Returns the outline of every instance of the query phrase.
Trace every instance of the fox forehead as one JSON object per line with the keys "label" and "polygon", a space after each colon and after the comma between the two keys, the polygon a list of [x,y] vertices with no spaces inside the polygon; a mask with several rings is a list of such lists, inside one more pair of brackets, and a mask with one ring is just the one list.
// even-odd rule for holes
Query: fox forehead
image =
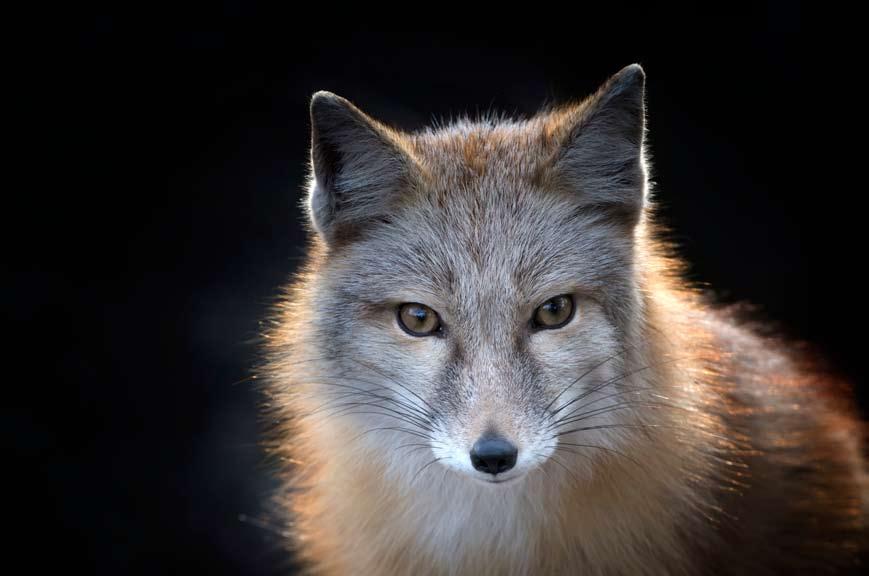
{"label": "fox forehead", "polygon": [[380,222],[371,225],[359,240],[332,254],[332,263],[347,297],[364,302],[381,302],[388,299],[405,300],[418,293],[420,301],[465,314],[492,306],[520,309],[538,304],[558,294],[579,290],[589,295],[610,296],[630,273],[632,244],[624,232],[567,197],[532,183],[499,176],[494,165],[485,174],[470,178],[452,188],[439,181],[430,187],[417,187]]}
{"label": "fox forehead", "polygon": [[494,118],[475,121],[464,119],[445,127],[427,130],[407,136],[407,147],[423,166],[423,176],[435,190],[451,190],[471,181],[491,181],[493,185],[516,184],[526,182],[535,183],[544,178],[547,166],[554,160],[557,149],[551,131],[547,130],[544,117],[536,117],[526,121]]}

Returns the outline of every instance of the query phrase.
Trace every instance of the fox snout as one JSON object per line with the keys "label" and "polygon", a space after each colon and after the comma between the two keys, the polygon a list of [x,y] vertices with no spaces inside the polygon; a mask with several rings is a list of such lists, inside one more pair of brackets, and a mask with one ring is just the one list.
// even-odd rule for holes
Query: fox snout
{"label": "fox snout", "polygon": [[545,419],[536,414],[536,405],[530,405],[518,395],[508,393],[511,387],[501,386],[500,394],[477,381],[476,393],[465,399],[466,405],[456,404],[441,411],[444,417],[435,423],[431,446],[433,453],[446,466],[474,480],[486,483],[499,483],[503,481],[519,479],[545,461],[551,452],[551,442],[547,442]]}

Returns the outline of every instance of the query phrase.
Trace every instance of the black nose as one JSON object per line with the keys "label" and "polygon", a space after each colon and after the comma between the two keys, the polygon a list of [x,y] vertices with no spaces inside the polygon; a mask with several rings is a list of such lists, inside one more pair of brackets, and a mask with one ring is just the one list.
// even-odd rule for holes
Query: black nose
{"label": "black nose", "polygon": [[470,453],[471,462],[475,469],[485,473],[496,474],[508,471],[513,468],[516,462],[518,451],[516,447],[506,440],[495,436],[483,437],[475,443]]}

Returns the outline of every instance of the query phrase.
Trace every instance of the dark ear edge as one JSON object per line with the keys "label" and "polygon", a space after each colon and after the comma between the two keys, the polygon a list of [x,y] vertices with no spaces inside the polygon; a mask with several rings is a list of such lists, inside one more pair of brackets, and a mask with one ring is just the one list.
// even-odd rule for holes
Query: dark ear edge
{"label": "dark ear edge", "polygon": [[645,73],[640,65],[634,63],[624,68],[609,79],[594,95],[584,102],[556,157],[553,169],[558,178],[582,199],[584,204],[601,208],[619,219],[631,224],[638,220],[644,201],[646,185],[646,169],[644,155],[645,113]]}
{"label": "dark ear edge", "polygon": [[334,241],[341,237],[347,237],[367,219],[382,215],[388,209],[388,203],[408,185],[415,164],[402,147],[391,130],[369,117],[347,100],[330,92],[320,91],[313,95],[310,106],[312,132],[311,149],[311,177],[308,204],[309,216],[314,229],[327,241]]}
{"label": "dark ear edge", "polygon": [[345,154],[351,153],[355,140],[379,139],[383,137],[378,130],[376,121],[366,115],[348,100],[329,91],[319,91],[312,95],[310,103],[312,164],[315,176],[324,187],[330,188],[334,186],[337,175],[341,168],[342,146]]}

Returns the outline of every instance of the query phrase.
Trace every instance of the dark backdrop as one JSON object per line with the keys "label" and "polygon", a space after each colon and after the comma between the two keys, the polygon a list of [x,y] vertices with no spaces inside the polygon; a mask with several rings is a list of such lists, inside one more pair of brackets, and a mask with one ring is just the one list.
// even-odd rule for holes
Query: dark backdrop
{"label": "dark backdrop", "polygon": [[30,348],[51,349],[51,355],[15,362],[27,372],[17,383],[29,409],[11,419],[13,443],[34,464],[16,468],[18,479],[36,494],[15,518],[26,542],[41,545],[29,558],[35,566],[82,564],[91,573],[275,574],[286,565],[277,528],[268,519],[266,497],[274,487],[257,446],[257,394],[249,382],[260,324],[302,251],[304,232],[299,208],[309,139],[308,98],[318,88],[345,95],[375,117],[406,129],[420,128],[434,118],[491,109],[531,115],[542,102],[584,96],[622,66],[638,60],[646,68],[650,140],[659,204],[697,279],[712,285],[725,301],[752,301],[790,337],[810,341],[859,389],[864,407],[868,399],[862,340],[851,329],[867,319],[860,298],[863,233],[851,158],[830,134],[856,100],[849,90],[830,100],[828,91],[856,85],[856,77],[831,73],[813,40],[804,36],[797,3],[759,4],[748,10],[685,12],[548,13],[532,19],[543,6],[526,6],[483,18],[440,12],[392,23],[393,14],[369,13],[365,19],[340,13],[312,15],[227,2],[200,11],[94,15],[75,27],[73,40],[55,48],[42,108],[56,120],[35,156],[59,152],[60,162],[43,161],[37,179],[52,173],[63,181],[25,200],[36,222],[11,245],[18,281],[11,286],[10,314],[25,326],[16,336]]}

